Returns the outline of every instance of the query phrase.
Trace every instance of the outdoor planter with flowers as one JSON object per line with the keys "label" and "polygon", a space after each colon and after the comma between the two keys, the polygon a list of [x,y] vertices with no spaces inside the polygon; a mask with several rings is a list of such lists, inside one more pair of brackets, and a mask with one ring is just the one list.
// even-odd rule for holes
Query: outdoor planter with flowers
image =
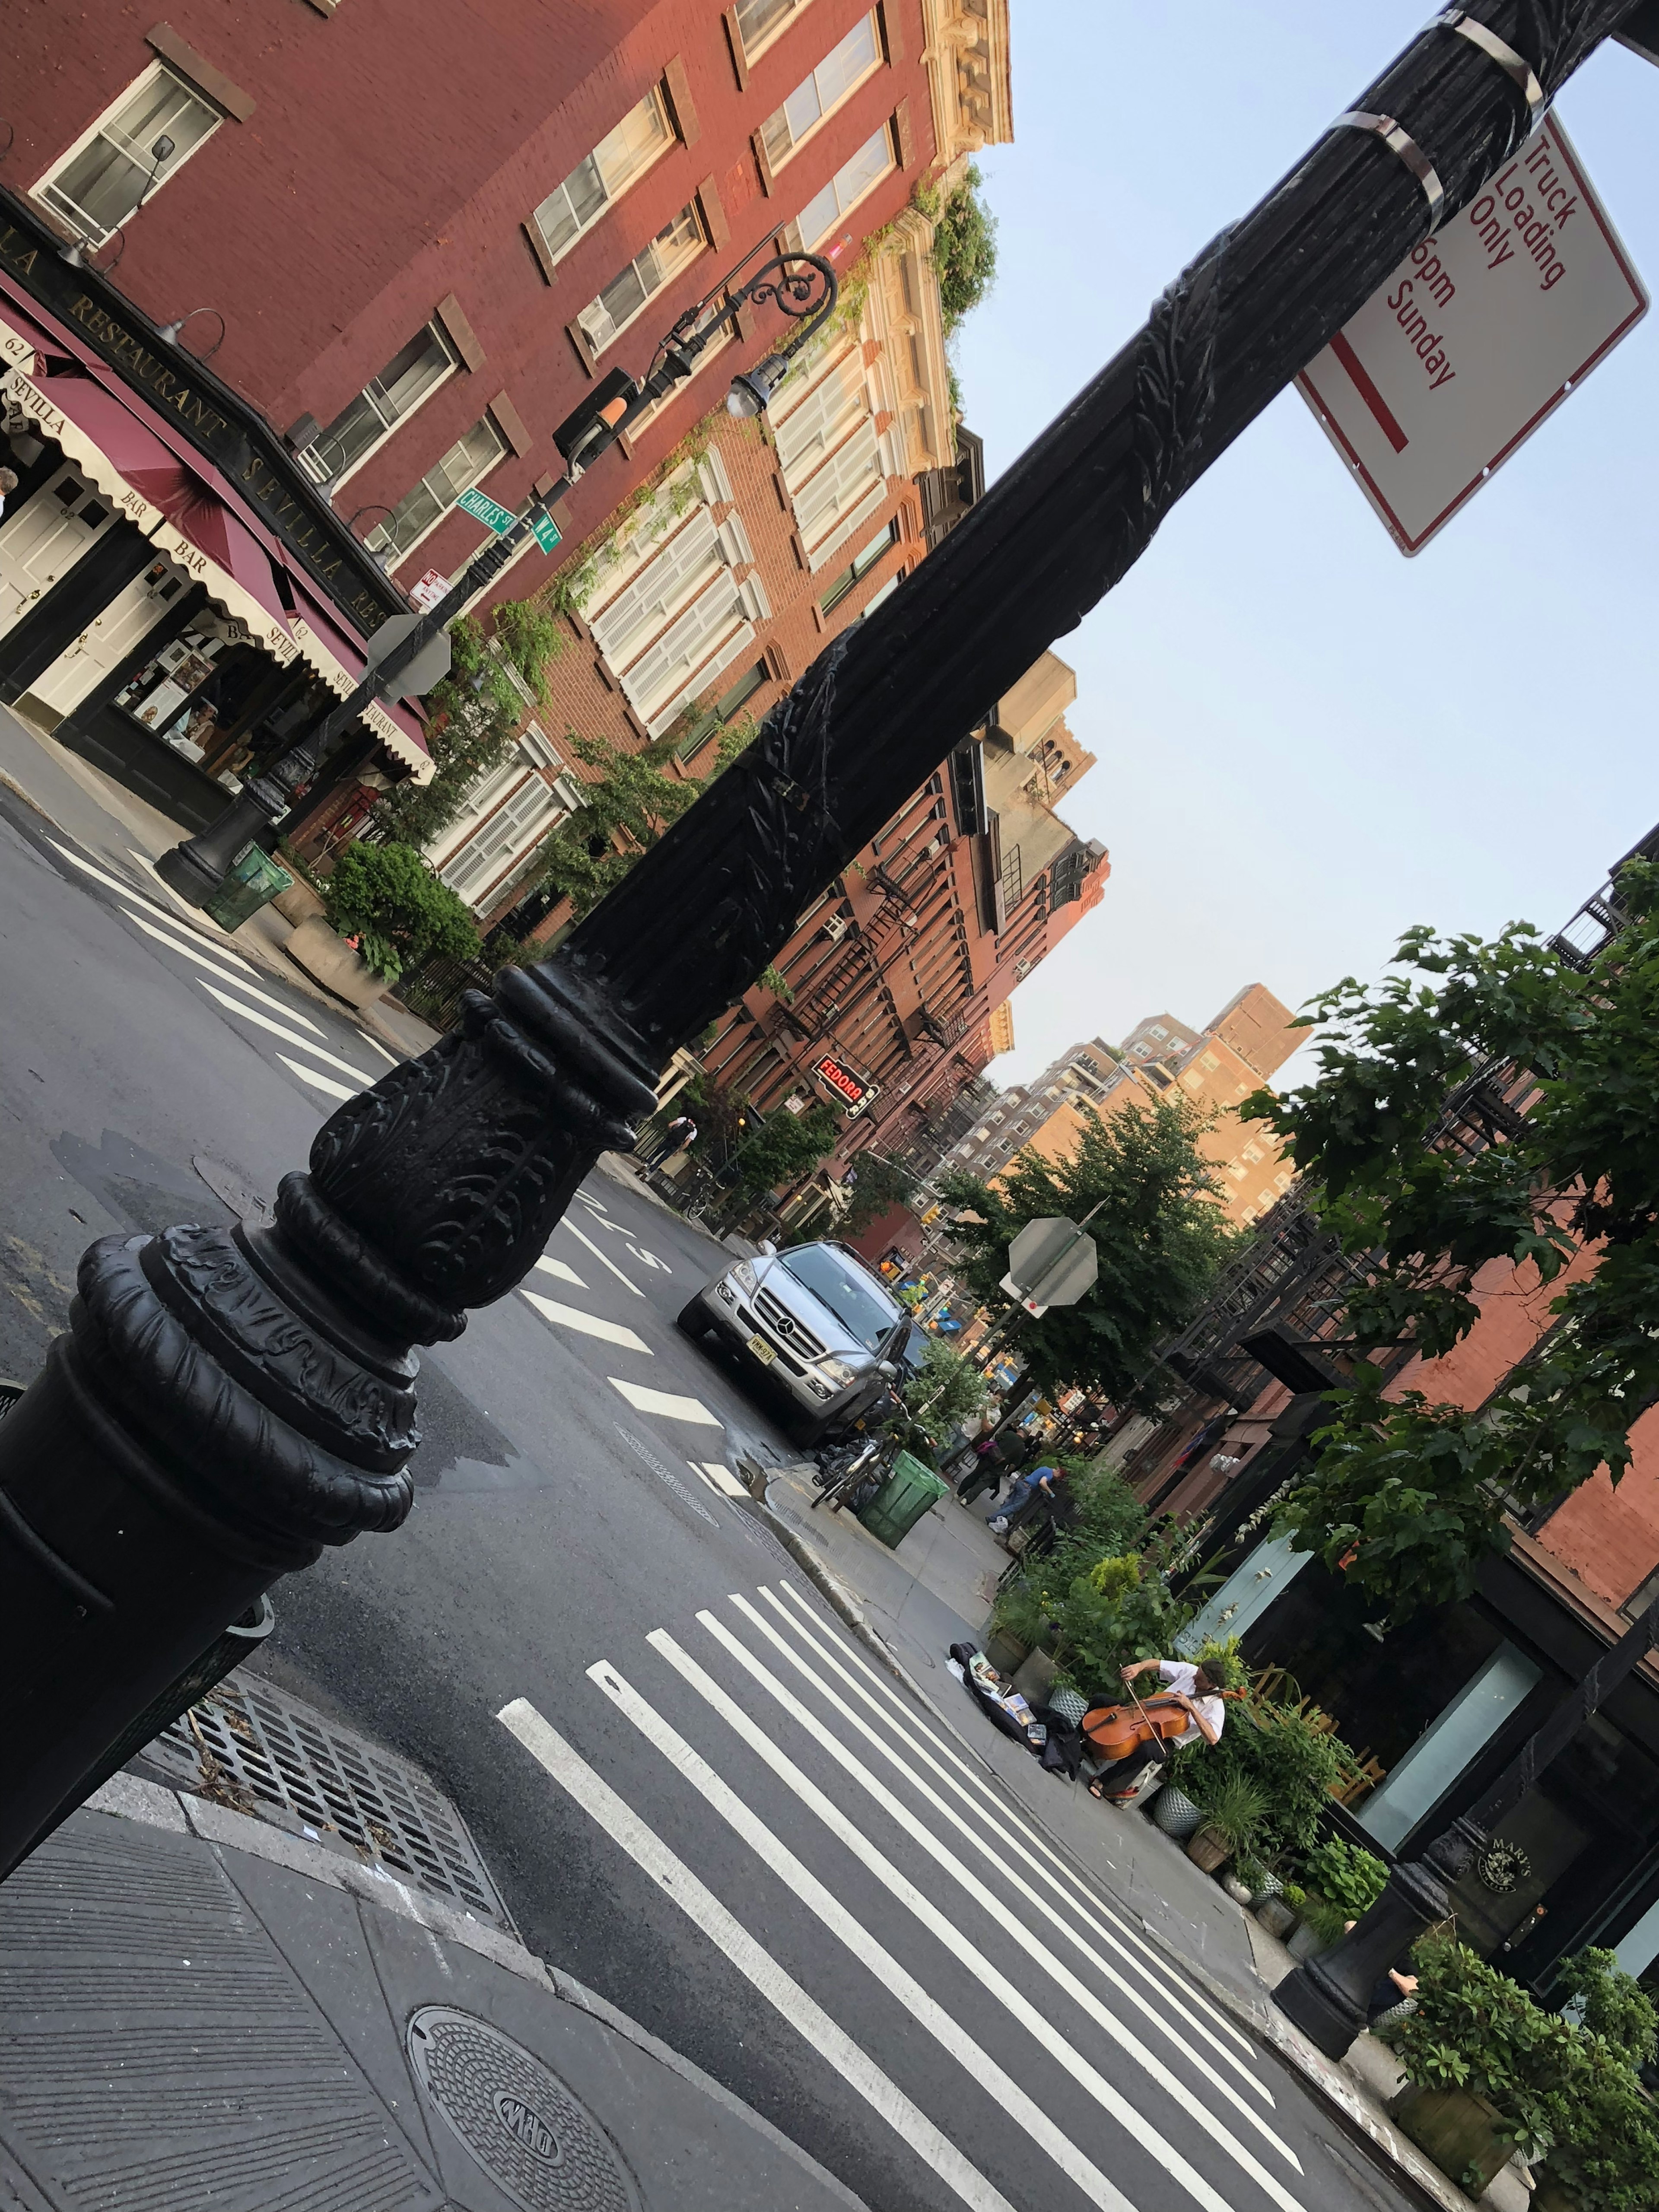
{"label": "outdoor planter with flowers", "polygon": [[467,908],[411,848],[394,844],[378,846],[359,843],[344,850],[322,890],[323,913],[301,921],[285,946],[288,955],[326,988],[354,1005],[365,1005],[379,995],[404,971],[440,954],[460,961],[477,956],[480,942]]}

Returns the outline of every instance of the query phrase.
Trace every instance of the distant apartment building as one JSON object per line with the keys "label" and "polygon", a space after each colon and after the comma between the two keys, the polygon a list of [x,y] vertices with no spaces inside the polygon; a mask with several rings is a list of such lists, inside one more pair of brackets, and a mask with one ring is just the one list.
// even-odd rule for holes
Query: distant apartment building
{"label": "distant apartment building", "polygon": [[1238,1103],[1268,1080],[1304,1041],[1288,1009],[1261,984],[1241,991],[1203,1030],[1194,1031],[1166,1013],[1145,1018],[1116,1048],[1098,1039],[1071,1048],[1029,1085],[1009,1087],[956,1148],[948,1164],[989,1180],[1027,1151],[1050,1161],[1073,1156],[1091,1111],[1105,1117],[1180,1094],[1212,1118],[1197,1141],[1218,1200],[1234,1226],[1251,1224],[1270,1209],[1294,1178],[1275,1139],[1237,1117]]}

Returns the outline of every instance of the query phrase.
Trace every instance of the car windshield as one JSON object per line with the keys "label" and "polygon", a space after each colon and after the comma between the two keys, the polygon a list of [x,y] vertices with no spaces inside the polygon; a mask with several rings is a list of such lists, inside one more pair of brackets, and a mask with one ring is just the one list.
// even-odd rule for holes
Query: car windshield
{"label": "car windshield", "polygon": [[868,1351],[879,1350],[900,1316],[900,1309],[837,1254],[821,1245],[809,1245],[790,1251],[780,1263],[842,1322]]}

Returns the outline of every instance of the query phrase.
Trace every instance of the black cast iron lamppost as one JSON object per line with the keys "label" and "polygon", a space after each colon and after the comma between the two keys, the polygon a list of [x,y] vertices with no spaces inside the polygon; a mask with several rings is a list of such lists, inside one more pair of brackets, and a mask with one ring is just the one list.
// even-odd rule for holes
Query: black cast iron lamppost
{"label": "black cast iron lamppost", "polygon": [[1528,1741],[1476,1808],[1455,1819],[1414,1861],[1395,1866],[1383,1893],[1364,1916],[1330,1951],[1296,1969],[1273,1990],[1275,2002],[1327,2057],[1340,2059],[1365,2027],[1370,1992],[1419,1937],[1446,1919],[1452,1908],[1449,1891],[1492,1846],[1498,1825],[1532,1790],[1539,1778],[1615,1688],[1659,1642],[1659,1600],[1597,1660],[1576,1687]]}
{"label": "black cast iron lamppost", "polygon": [[[540,968],[505,969],[489,996],[469,994],[460,1027],[340,1108],[318,1133],[307,1170],[283,1179],[271,1225],[100,1238],[82,1259],[69,1330],[0,1429],[0,1706],[9,1771],[0,1805],[0,1874],[12,1868],[82,1796],[109,1747],[277,1577],[364,1531],[396,1528],[411,1506],[417,1346],[459,1336],[469,1308],[501,1298],[526,1274],[599,1151],[630,1146],[663,1064],[757,978],[806,905],[1001,696],[1133,565],[1170,507],[1389,276],[1435,220],[1422,167],[1430,167],[1451,219],[1518,145],[1529,121],[1526,98],[1486,46],[1437,23],[1412,42],[1353,111],[1390,127],[1334,125],[1253,212],[1215,240],[1158,301],[1146,325],[875,613],[836,641],[768,717],[762,732]],[[1486,0],[1486,36],[1520,54],[1551,94],[1627,13],[1630,0]]]}
{"label": "black cast iron lamppost", "polygon": [[[738,283],[769,241],[752,252],[678,319],[663,340],[642,382],[613,370],[552,434],[568,470],[507,532],[487,545],[441,602],[422,617],[394,617],[381,635],[394,637],[356,690],[299,735],[276,762],[248,785],[213,825],[164,853],[155,865],[165,882],[191,904],[204,906],[249,841],[289,812],[296,794],[359,716],[379,698],[398,696],[401,678],[495,578],[595,460],[653,404],[692,375],[698,357],[720,331],[733,326],[744,306],[774,301],[796,325],[781,348],[732,385],[734,413],[760,413],[795,356],[825,325],[838,302],[838,283],[831,264],[817,256],[791,253],[773,257]],[[427,689],[437,676],[422,675],[416,688]]]}

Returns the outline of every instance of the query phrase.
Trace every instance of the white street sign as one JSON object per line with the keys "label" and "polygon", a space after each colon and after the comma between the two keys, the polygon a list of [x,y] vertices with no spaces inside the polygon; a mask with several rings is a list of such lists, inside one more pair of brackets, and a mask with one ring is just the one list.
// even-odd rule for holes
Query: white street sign
{"label": "white street sign", "polygon": [[1418,552],[1646,312],[1650,299],[1559,121],[1551,115],[1469,206],[1420,245],[1297,380],[1402,553]]}
{"label": "white street sign", "polygon": [[1052,1305],[1074,1305],[1097,1279],[1097,1249],[1095,1240],[1066,1218],[1033,1218],[1018,1233],[1008,1248],[1009,1273],[1000,1279],[1000,1287],[1033,1316],[1041,1316]]}

